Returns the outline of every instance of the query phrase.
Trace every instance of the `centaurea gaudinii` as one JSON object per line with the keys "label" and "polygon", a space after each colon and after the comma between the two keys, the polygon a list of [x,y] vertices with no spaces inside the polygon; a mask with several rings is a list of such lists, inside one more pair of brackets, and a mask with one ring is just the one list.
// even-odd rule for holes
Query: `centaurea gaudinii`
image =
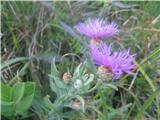
{"label": "centaurea gaudinii", "polygon": [[78,23],[75,27],[77,31],[83,35],[84,35],[92,39],[97,40],[97,41],[102,39],[103,38],[107,38],[113,36],[119,32],[118,29],[117,25],[114,23],[107,23],[102,19],[96,18],[98,19],[90,19],[82,23],[83,22]]}
{"label": "centaurea gaudinii", "polygon": [[104,43],[101,44],[97,46],[98,45],[90,45],[90,55],[93,60],[95,64],[99,65],[100,67],[104,69],[104,68],[108,70],[106,71],[109,72],[113,74],[113,78],[111,79],[119,79],[122,75],[126,73],[129,74],[134,75],[136,74],[130,71],[135,68],[135,66],[133,62],[135,58],[135,55],[131,55],[130,53],[130,49],[126,50],[124,50],[117,52],[113,52],[112,50],[112,46],[110,45],[108,45]]}

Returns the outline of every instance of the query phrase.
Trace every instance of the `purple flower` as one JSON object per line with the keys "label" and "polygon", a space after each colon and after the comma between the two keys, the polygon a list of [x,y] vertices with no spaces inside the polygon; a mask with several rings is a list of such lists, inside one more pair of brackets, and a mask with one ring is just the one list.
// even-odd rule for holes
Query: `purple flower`
{"label": "purple flower", "polygon": [[98,45],[100,46],[94,45],[93,44],[89,47],[91,48],[90,55],[94,62],[96,64],[100,66],[102,66],[110,70],[114,75],[113,79],[118,79],[125,73],[133,75],[135,75],[136,74],[130,71],[134,68],[135,68],[135,64],[134,66],[133,62],[135,58],[135,55],[131,55],[129,54],[130,50],[125,50],[117,52],[112,52],[111,44],[110,46],[109,44],[109,46],[103,43],[103,44]]}
{"label": "purple flower", "polygon": [[88,20],[83,23],[79,23],[75,26],[77,31],[81,33],[81,34],[91,38],[92,39],[98,40],[106,37],[110,37],[113,36],[119,32],[116,24],[114,23],[107,24],[103,19],[90,19]]}

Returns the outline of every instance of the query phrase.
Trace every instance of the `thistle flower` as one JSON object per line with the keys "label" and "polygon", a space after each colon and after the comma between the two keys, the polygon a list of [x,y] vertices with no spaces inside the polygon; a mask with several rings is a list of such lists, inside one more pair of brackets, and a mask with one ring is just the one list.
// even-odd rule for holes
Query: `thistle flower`
{"label": "thistle flower", "polygon": [[[96,64],[103,67],[104,73],[105,71],[110,72],[114,74],[114,77],[111,79],[118,79],[125,73],[129,74],[134,75],[134,73],[130,71],[136,66],[133,64],[134,58],[135,60],[135,55],[131,55],[129,54],[130,50],[128,49],[127,51],[125,50],[118,52],[112,52],[111,49],[111,45],[109,45],[109,46],[103,43],[98,46],[95,45],[91,45],[90,48],[91,48],[90,55],[94,62]],[[105,67],[106,69],[106,70],[104,69]]]}
{"label": "thistle flower", "polygon": [[92,39],[97,40],[101,40],[103,38],[109,37],[113,36],[119,32],[116,24],[114,23],[109,23],[111,24],[106,23],[103,19],[90,19],[88,20],[83,23],[79,23],[75,26],[77,31],[81,33],[81,34],[86,36]]}

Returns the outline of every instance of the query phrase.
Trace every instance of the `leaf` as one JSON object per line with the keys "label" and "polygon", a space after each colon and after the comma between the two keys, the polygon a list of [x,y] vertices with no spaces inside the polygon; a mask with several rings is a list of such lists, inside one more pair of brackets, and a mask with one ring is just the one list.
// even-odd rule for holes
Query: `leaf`
{"label": "leaf", "polygon": [[2,113],[1,114],[6,117],[8,118],[14,116],[14,109],[15,109],[13,104],[15,103],[12,102],[2,102],[1,105],[1,109],[2,107],[1,111]]}
{"label": "leaf", "polygon": [[36,93],[33,100],[32,104],[32,108],[36,111],[37,115],[43,120],[44,120],[44,116],[48,113],[50,109],[48,108],[47,107],[44,101],[44,99],[40,93],[39,92],[41,91],[36,91]]}
{"label": "leaf", "polygon": [[57,93],[58,92],[57,88],[58,89],[56,85],[54,85],[56,84],[52,82],[54,81],[50,79],[49,81],[50,83],[50,87],[53,92]]}
{"label": "leaf", "polygon": [[76,77],[74,76],[78,77],[80,72],[80,67],[81,69],[82,64],[79,64],[78,67],[77,66],[73,74],[73,77]]}
{"label": "leaf", "polygon": [[158,90],[154,91],[152,95],[148,98],[140,109],[138,113],[135,117],[134,120],[141,120],[142,117],[144,113],[147,109],[152,103],[153,102],[155,97],[159,94],[160,90],[160,89],[156,89]]}
{"label": "leaf", "polygon": [[55,59],[54,57],[53,62],[51,66],[51,75],[54,76],[58,76],[59,74],[59,72],[56,67],[55,63]]}
{"label": "leaf", "polygon": [[154,86],[154,85],[152,81],[142,68],[143,67],[140,67],[138,63],[135,61],[134,61],[137,66],[139,66],[138,70],[141,72],[145,79],[148,83],[154,92],[156,89]]}
{"label": "leaf", "polygon": [[1,106],[2,110],[1,108],[2,115],[4,115],[6,117],[13,116],[14,112],[14,106],[13,108],[14,102],[11,101],[11,90],[12,90],[10,86],[3,84],[5,83],[0,82],[1,92],[1,101],[0,102]]}
{"label": "leaf", "polygon": [[15,46],[17,51],[18,51],[20,47],[19,42],[14,33],[12,31],[12,36],[13,42]]}
{"label": "leaf", "polygon": [[8,66],[12,64],[14,64],[21,61],[25,61],[29,59],[26,57],[18,57],[20,58],[11,59],[7,61],[5,61],[5,62],[1,64],[0,68],[1,70]]}
{"label": "leaf", "polygon": [[[146,62],[150,59],[152,58],[152,59],[157,56],[159,55],[160,55],[160,47],[158,48],[151,53],[153,54],[151,54],[144,59],[143,59],[139,65],[140,66]],[[160,57],[160,56],[159,56],[159,57]]]}
{"label": "leaf", "polygon": [[25,85],[24,93],[23,97],[19,103],[17,103],[16,108],[16,113],[20,113],[21,115],[22,111],[24,111],[29,110],[27,109],[31,106],[33,98],[34,98],[35,88],[35,83],[33,82],[29,82],[25,83]]}
{"label": "leaf", "polygon": [[103,113],[100,113],[102,112],[98,109],[96,109],[98,108],[92,105],[88,105],[88,107],[89,107],[93,110],[99,114],[97,115],[103,116],[101,117],[105,117]]}
{"label": "leaf", "polygon": [[91,73],[88,79],[85,83],[84,85],[86,86],[87,85],[94,80],[94,75],[92,74]]}
{"label": "leaf", "polygon": [[22,98],[24,93],[24,89],[25,87],[24,83],[19,82],[15,84],[12,89],[12,102],[13,100],[16,105]]}
{"label": "leaf", "polygon": [[[4,95],[6,96],[2,95],[1,98],[2,114],[4,116],[8,118],[12,117],[16,115],[23,115],[21,116],[27,115],[27,112],[32,103],[33,97],[34,97],[35,87],[35,83],[33,82],[18,82],[20,83],[16,83],[13,87],[10,87],[6,85],[1,83],[2,90]],[[11,92],[8,92],[9,91]]]}
{"label": "leaf", "polygon": [[118,109],[120,112],[120,113],[125,112],[132,106],[132,103],[128,103],[130,104],[125,105]]}
{"label": "leaf", "polygon": [[88,79],[89,75],[90,74],[84,74],[86,75],[82,76],[83,82],[84,82]]}
{"label": "leaf", "polygon": [[27,96],[22,99],[16,106],[15,108],[15,112],[18,116],[18,114],[23,115],[23,111],[24,112],[28,111],[29,107],[31,106],[32,102],[34,96],[32,95],[28,96]]}
{"label": "leaf", "polygon": [[90,90],[89,88],[88,93],[91,92],[99,87],[100,83],[98,80],[97,83],[94,85],[96,86],[93,86]]}
{"label": "leaf", "polygon": [[18,75],[20,76],[24,76],[26,74],[27,70],[27,69],[29,66],[29,62],[27,62],[22,68],[19,72]]}
{"label": "leaf", "polygon": [[113,5],[119,8],[126,9],[136,8],[140,6],[141,5],[135,4],[124,4],[121,2],[112,2]]}
{"label": "leaf", "polygon": [[45,98],[44,96],[44,102],[48,108],[52,109],[53,105],[49,98],[51,97],[48,95],[47,94]]}
{"label": "leaf", "polygon": [[7,102],[11,101],[11,87],[10,86],[3,84],[5,83],[0,82],[1,95],[0,98],[1,96],[1,101],[7,101],[5,102],[9,101]]}
{"label": "leaf", "polygon": [[116,90],[117,92],[118,90],[118,89],[115,85],[107,83],[107,84],[102,85],[102,88],[108,88],[109,87]]}
{"label": "leaf", "polygon": [[52,63],[50,62],[54,59],[52,58],[55,58],[55,61],[59,61],[63,58],[61,56],[53,52],[49,52],[48,54],[48,52],[44,52],[44,53],[34,55],[33,58],[35,58],[39,60],[46,61],[50,63]]}
{"label": "leaf", "polygon": [[60,79],[59,78],[55,76],[49,75],[52,79],[53,78],[54,81],[56,86],[60,88],[65,88],[63,89],[67,88],[66,84]]}
{"label": "leaf", "polygon": [[[29,107],[31,106],[34,95],[35,89],[35,83],[33,82],[20,82],[18,83],[17,83],[12,87],[6,85],[2,83],[1,82],[1,87],[3,92],[1,98],[2,114],[4,116],[8,118],[12,117],[18,114],[19,115],[24,115],[22,116],[26,115],[27,112]],[[8,92],[9,91],[11,92]]]}

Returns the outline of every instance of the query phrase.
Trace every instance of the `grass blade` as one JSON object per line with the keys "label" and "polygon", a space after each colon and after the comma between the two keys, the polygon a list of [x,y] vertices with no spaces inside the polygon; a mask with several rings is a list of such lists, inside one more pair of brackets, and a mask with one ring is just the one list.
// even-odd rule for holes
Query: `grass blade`
{"label": "grass blade", "polygon": [[26,57],[17,57],[19,58],[11,59],[1,64],[0,68],[1,70],[10,65],[21,61],[25,61],[29,59]]}
{"label": "grass blade", "polygon": [[139,67],[141,66],[135,61],[136,66],[137,65],[139,69],[138,69],[142,74],[148,83],[151,87],[154,92],[156,89],[154,86],[152,81],[142,68],[143,67]]}
{"label": "grass blade", "polygon": [[154,100],[154,99],[160,91],[160,89],[158,89],[154,92],[153,93],[149,98],[148,98],[144,104],[140,109],[138,113],[134,119],[135,120],[141,120],[141,118],[144,113],[147,109],[152,103]]}

